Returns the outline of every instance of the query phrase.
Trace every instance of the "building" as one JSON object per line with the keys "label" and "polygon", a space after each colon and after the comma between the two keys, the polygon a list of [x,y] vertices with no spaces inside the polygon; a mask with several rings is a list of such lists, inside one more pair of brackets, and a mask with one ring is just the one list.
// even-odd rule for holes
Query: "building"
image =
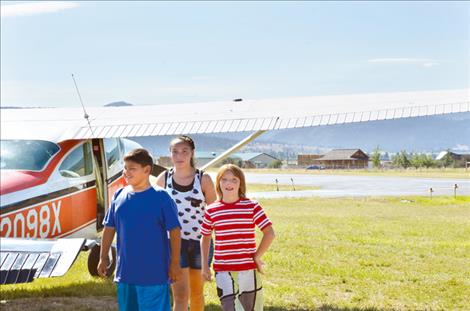
{"label": "building", "polygon": [[323,156],[319,154],[299,154],[297,157],[297,165],[300,166],[305,167],[314,164],[313,160],[314,161]]}
{"label": "building", "polygon": [[[278,159],[268,154],[264,153],[235,153],[228,157],[236,161],[238,158],[244,168],[261,168],[270,167],[268,166]],[[197,168],[200,167],[208,163],[217,157],[222,153],[220,152],[214,152],[196,151],[195,160]],[[158,161],[158,164],[165,167],[171,167],[172,165],[170,157],[166,156],[161,156]]]}
{"label": "building", "polygon": [[355,169],[362,168],[360,169],[368,168],[369,156],[360,149],[334,149],[327,153],[317,159],[313,160],[311,164],[316,164],[328,169]]}
{"label": "building", "polygon": [[470,154],[459,154],[449,151],[443,151],[439,153],[439,154],[436,158],[437,161],[445,161],[448,157],[451,162],[454,162],[450,165],[457,168],[460,167],[470,167]]}
{"label": "building", "polygon": [[220,152],[210,152],[200,151],[196,151],[195,158],[196,166],[199,167],[200,167],[208,163],[214,159],[222,153]]}
{"label": "building", "polygon": [[158,159],[157,164],[161,166],[169,168],[173,166],[172,165],[171,158],[168,156],[160,156]]}
{"label": "building", "polygon": [[[195,160],[197,168],[198,167],[200,167],[206,164],[221,154],[220,152],[212,152],[196,151]],[[170,156],[161,156],[158,160],[158,164],[160,165],[168,168],[173,166],[171,160]]]}
{"label": "building", "polygon": [[278,159],[268,154],[264,153],[235,153],[230,156],[230,158],[237,158],[241,159],[243,164],[242,166],[246,168],[264,168],[268,167],[276,161],[278,161]]}

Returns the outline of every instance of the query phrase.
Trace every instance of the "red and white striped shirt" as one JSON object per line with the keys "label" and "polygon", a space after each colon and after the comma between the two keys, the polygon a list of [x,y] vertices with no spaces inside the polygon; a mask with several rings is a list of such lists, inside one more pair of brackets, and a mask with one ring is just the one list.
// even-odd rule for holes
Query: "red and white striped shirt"
{"label": "red and white striped shirt", "polygon": [[211,234],[213,229],[215,232],[215,242],[214,263],[213,267],[216,272],[231,271],[239,271],[256,269],[256,265],[253,259],[256,250],[255,229],[255,225],[262,230],[272,224],[257,201],[242,198],[233,203],[227,203],[220,200],[213,203],[207,207],[204,216],[204,220],[201,229],[201,234],[206,236]]}

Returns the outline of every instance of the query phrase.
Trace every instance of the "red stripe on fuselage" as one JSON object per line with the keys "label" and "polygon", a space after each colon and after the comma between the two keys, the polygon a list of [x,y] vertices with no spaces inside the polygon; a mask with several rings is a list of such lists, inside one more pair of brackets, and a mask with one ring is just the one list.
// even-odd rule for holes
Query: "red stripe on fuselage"
{"label": "red stripe on fuselage", "polygon": [[34,171],[16,170],[1,170],[0,194],[3,195],[41,185],[47,182],[47,181],[59,162],[60,162],[66,153],[83,141],[84,140],[69,140],[58,143],[60,147],[59,153],[55,154],[44,170],[38,172]]}

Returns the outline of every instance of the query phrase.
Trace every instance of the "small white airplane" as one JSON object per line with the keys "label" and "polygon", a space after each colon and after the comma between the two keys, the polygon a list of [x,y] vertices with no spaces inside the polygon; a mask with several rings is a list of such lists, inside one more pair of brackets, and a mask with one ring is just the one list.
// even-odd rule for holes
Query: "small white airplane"
{"label": "small white airplane", "polygon": [[[203,167],[204,169],[217,163],[266,131],[293,128],[333,125],[337,124],[417,117],[464,112],[470,112],[470,90],[454,90],[368,94],[222,102],[191,104],[115,107],[88,107],[84,118],[82,108],[1,109],[1,126],[0,237],[0,284],[31,282],[34,278],[60,276],[67,272],[81,250],[91,249],[88,260],[90,273],[96,276],[96,268],[99,257],[99,235],[102,228],[101,223],[113,192],[126,183],[122,177],[123,157],[126,152],[140,146],[125,137],[234,132],[251,132],[246,138]],[[113,271],[115,263],[113,259],[109,269]],[[115,251],[110,255],[115,258]]]}

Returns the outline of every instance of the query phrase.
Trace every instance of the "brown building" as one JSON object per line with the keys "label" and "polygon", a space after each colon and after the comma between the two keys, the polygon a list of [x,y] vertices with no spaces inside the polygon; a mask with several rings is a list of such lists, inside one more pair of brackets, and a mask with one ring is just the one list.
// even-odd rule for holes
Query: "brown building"
{"label": "brown building", "polygon": [[158,165],[169,168],[173,166],[172,161],[171,163],[171,158],[168,156],[160,156],[158,160]]}
{"label": "brown building", "polygon": [[306,166],[314,164],[314,162],[313,161],[321,157],[322,157],[322,155],[316,154],[300,154],[298,155],[297,164],[299,166]]}
{"label": "brown building", "polygon": [[325,168],[330,169],[345,169],[368,168],[369,156],[360,149],[336,149],[329,152],[317,159],[313,160],[313,164],[321,165]]}

